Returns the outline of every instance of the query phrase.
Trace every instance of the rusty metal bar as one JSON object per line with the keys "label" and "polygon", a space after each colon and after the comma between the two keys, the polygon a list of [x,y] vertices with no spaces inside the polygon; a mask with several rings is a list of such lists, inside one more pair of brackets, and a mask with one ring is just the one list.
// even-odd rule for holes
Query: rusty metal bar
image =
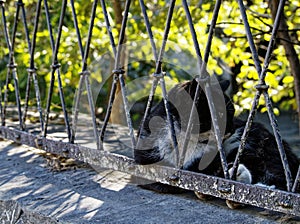
{"label": "rusty metal bar", "polygon": [[[300,194],[277,190],[254,185],[245,184],[226,179],[205,175],[206,174],[195,173],[170,167],[165,167],[157,165],[148,165],[144,166],[135,164],[133,160],[124,156],[85,147],[78,145],[38,136],[25,132],[2,126],[0,129],[0,135],[7,139],[33,147],[40,148],[48,152],[79,160],[95,166],[116,170],[147,179],[175,186],[209,195],[255,206],[298,216],[300,215]],[[175,173],[178,177],[175,181],[172,177]]]}
{"label": "rusty metal bar", "polygon": [[[103,151],[103,144],[105,132],[107,127],[112,109],[113,103],[114,102],[116,89],[117,89],[118,75],[113,73],[113,78],[112,85],[110,93],[109,101],[103,124],[100,133],[100,146]],[[111,44],[114,56],[115,58],[117,53],[117,52],[115,43],[111,27],[109,20],[105,2],[104,0],[101,0],[101,5],[105,20],[106,24],[107,31],[110,39],[110,44]]]}
{"label": "rusty metal bar", "polygon": [[297,173],[295,178],[294,185],[293,184],[292,192],[295,192],[299,184],[300,180],[300,165],[299,165]]}
{"label": "rusty metal bar", "polygon": [[83,53],[82,44],[80,33],[77,23],[76,14],[73,1],[71,2],[73,14],[74,23],[78,38],[78,40],[82,56],[82,71],[80,74],[80,79],[77,93],[75,99],[75,104],[73,114],[73,120],[71,140],[72,144],[74,141],[76,132],[78,117],[80,98],[81,100],[82,90],[83,80],[85,80],[86,87],[88,96],[88,101],[89,103],[92,120],[94,135],[97,144],[97,148],[100,149],[100,142],[97,125],[96,123],[95,108],[89,81],[89,74],[90,74],[87,67],[87,60],[89,52],[92,35],[93,30],[96,11],[98,0],[94,0],[92,8],[92,12],[91,15],[87,41],[85,48],[85,50]]}
{"label": "rusty metal bar", "polygon": [[116,56],[116,47],[114,39],[112,32],[112,30],[109,20],[107,11],[105,1],[103,0],[101,0],[101,5],[103,12],[103,13],[105,20],[107,30],[110,40],[110,44],[111,44],[114,56]]}
{"label": "rusty metal bar", "polygon": [[[239,163],[239,159],[246,145],[246,141],[248,136],[254,119],[256,114],[260,96],[261,96],[261,92],[257,91],[253,100],[252,106],[248,116],[244,131],[241,138],[241,142],[239,146],[238,151],[236,155],[235,160],[232,167],[232,172],[231,179],[235,179],[236,177],[237,170]],[[243,21],[248,41],[252,55],[252,56],[259,75],[261,71],[261,67],[258,55],[254,42],[253,37],[248,20],[245,7],[243,1],[244,0],[238,0],[239,7]]]}
{"label": "rusty metal bar", "polygon": [[239,146],[238,151],[236,155],[235,160],[233,164],[232,169],[233,169],[231,179],[236,179],[237,168],[238,168],[240,156],[242,155],[242,151],[243,152],[246,145],[246,141],[251,129],[252,124],[256,113],[257,112],[257,108],[259,103],[259,99],[261,95],[261,91],[257,91],[253,101],[251,109],[249,113],[245,127],[241,138],[241,142]]}
{"label": "rusty metal bar", "polygon": [[[268,111],[268,113],[273,131],[275,136],[282,163],[284,169],[287,185],[287,190],[291,192],[293,185],[292,177],[289,165],[287,161],[286,153],[285,153],[279,129],[275,122],[275,116],[272,108],[272,104],[270,100],[269,101],[269,96],[267,92],[265,90],[264,95],[264,96],[266,100]],[[276,40],[276,35],[279,27],[280,21],[280,19],[283,13],[285,2],[285,0],[280,0],[273,27],[270,41],[268,46],[267,51],[265,58],[264,65],[260,74],[260,81],[262,81],[258,84],[264,84],[264,80],[266,76],[267,69],[271,60],[271,55],[273,51]]]}
{"label": "rusty metal bar", "polygon": [[247,13],[246,15],[244,4],[242,0],[238,0],[239,5],[242,16],[244,22],[248,40],[250,45],[256,68],[258,72],[259,76],[259,84],[255,87],[257,90],[250,113],[241,139],[241,143],[238,150],[233,166],[233,173],[232,177],[235,177],[239,161],[239,158],[243,151],[245,146],[247,137],[251,127],[257,108],[259,99],[262,93],[266,100],[266,105],[271,124],[276,140],[281,159],[285,174],[287,185],[287,190],[291,191],[293,185],[291,172],[288,164],[287,159],[282,142],[280,132],[275,120],[275,116],[272,108],[272,104],[269,98],[267,91],[268,87],[265,82],[266,73],[271,59],[271,55],[273,50],[279,25],[281,15],[283,12],[285,0],[280,0],[276,16],[273,27],[271,36],[265,57],[263,68],[261,68],[251,32],[247,18]]}
{"label": "rusty metal bar", "polygon": [[168,4],[170,4],[167,17],[164,33],[162,45],[156,62],[156,67],[155,71],[154,76],[157,80],[154,80],[153,88],[154,86],[155,88],[155,83],[159,80],[162,91],[162,93],[165,109],[166,114],[171,136],[173,147],[175,151],[175,156],[176,160],[175,163],[178,168],[179,164],[179,154],[178,143],[175,131],[173,119],[170,113],[170,109],[164,78],[165,74],[162,70],[162,65],[165,49],[169,34],[171,22],[172,22],[172,18],[176,1],[177,0],[173,0]]}
{"label": "rusty metal bar", "polygon": [[221,4],[220,0],[217,1],[214,8],[213,16],[209,31],[208,39],[207,43],[203,62],[198,42],[197,37],[193,24],[189,9],[186,1],[184,0],[182,2],[184,8],[189,25],[191,33],[193,38],[194,46],[198,59],[198,63],[200,67],[200,72],[197,86],[189,119],[182,150],[183,151],[182,156],[180,160],[180,166],[182,166],[184,161],[184,156],[187,149],[191,131],[192,127],[192,120],[195,115],[196,111],[195,106],[199,97],[200,93],[200,85],[205,92],[210,110],[211,117],[214,130],[215,137],[217,141],[217,147],[220,154],[220,157],[225,178],[229,178],[228,168],[228,164],[226,159],[226,155],[223,148],[222,143],[222,138],[224,134],[221,132],[215,107],[211,89],[210,84],[210,80],[209,76],[206,71],[206,65],[208,61],[209,55],[215,27],[219,12]]}
{"label": "rusty metal bar", "polygon": [[[48,94],[45,112],[45,117],[44,121],[45,121],[43,132],[43,136],[46,136],[47,134],[48,122],[50,110],[50,107],[52,96],[54,85],[55,78],[54,73],[54,69],[52,68],[51,72],[51,76]],[[50,19],[49,9],[47,0],[44,0],[44,6],[46,17],[47,24],[49,33],[50,43],[52,51],[54,50],[55,46],[54,47],[54,42],[53,31]],[[55,66],[59,67],[60,65],[58,64]]]}
{"label": "rusty metal bar", "polygon": [[37,33],[40,14],[41,8],[41,4],[42,0],[37,1],[36,11],[33,34],[32,39],[32,44],[30,41],[29,34],[26,21],[26,16],[24,6],[22,7],[23,17],[26,35],[27,37],[30,55],[30,65],[28,69],[27,70],[28,73],[26,90],[25,95],[25,102],[23,114],[23,124],[25,125],[28,107],[29,99],[30,87],[33,79],[35,92],[37,102],[37,106],[39,113],[41,132],[43,131],[44,123],[43,118],[43,114],[41,104],[41,100],[39,88],[38,84],[37,73],[36,74],[37,69],[35,68],[34,61],[34,54],[36,43],[36,37]]}
{"label": "rusty metal bar", "polygon": [[[117,86],[117,81],[119,81],[121,89],[122,96],[124,108],[125,111],[127,124],[129,129],[129,133],[131,140],[132,148],[135,148],[136,142],[131,117],[130,115],[126,89],[125,84],[124,75],[125,71],[123,69],[123,65],[120,64],[121,57],[123,46],[125,42],[125,37],[126,25],[130,8],[131,0],[126,0],[122,23],[120,31],[118,44],[115,56],[115,64],[113,72],[113,79],[111,91],[110,100],[109,98],[108,108],[101,131],[100,135],[101,145],[103,144],[104,137],[106,128],[111,114],[112,107],[115,97]],[[114,42],[112,37],[112,33],[109,32],[112,47],[114,48]],[[103,11],[106,12],[106,8],[104,2],[102,4]],[[106,25],[109,30],[109,26],[108,19],[106,17]]]}
{"label": "rusty metal bar", "polygon": [[[120,77],[118,77],[120,84],[123,102],[126,118],[127,124],[129,129],[129,133],[131,140],[132,148],[135,148],[136,142],[132,121],[129,110],[129,105],[127,97],[127,91],[125,86],[124,73],[125,72],[119,72],[118,75]],[[117,52],[115,60],[115,71],[120,70],[125,66],[120,64],[120,63],[123,46],[124,43],[125,45],[125,37],[126,27],[131,1],[132,0],[126,0],[122,23],[120,32],[118,45]]]}
{"label": "rusty metal bar", "polygon": [[157,59],[157,53],[156,44],[155,44],[153,35],[151,27],[149,20],[149,19],[145,5],[144,0],[139,0],[140,6],[144,19],[144,20],[148,35],[149,35],[151,45],[153,54],[154,56],[155,61],[157,61],[158,57]]}
{"label": "rusty metal bar", "polygon": [[261,65],[259,59],[258,53],[254,42],[253,37],[248,20],[246,10],[244,5],[243,0],[238,0],[239,7],[241,14],[242,19],[244,24],[244,26],[246,33],[247,38],[252,55],[256,69],[258,72],[259,75],[261,72]]}
{"label": "rusty metal bar", "polygon": [[[182,149],[181,157],[179,163],[179,167],[181,167],[184,165],[185,155],[188,148],[188,146],[190,139],[191,132],[193,125],[194,125],[192,121],[196,114],[196,106],[200,93],[200,83],[198,78],[198,81],[195,93],[191,110],[187,126],[186,132],[184,138]],[[204,63],[202,61],[202,56],[200,50],[199,45],[196,34],[193,24],[190,12],[186,1],[182,0],[182,4],[185,11],[189,26],[193,41],[194,47],[198,61],[199,68],[201,68]],[[201,69],[200,70],[199,78],[200,78],[204,80],[208,75],[201,72]],[[207,43],[207,47],[208,45],[210,43]],[[204,82],[201,84],[205,84]],[[212,38],[212,36],[209,37]]]}
{"label": "rusty metal bar", "polygon": [[112,109],[113,104],[115,97],[115,95],[117,87],[118,79],[118,75],[114,74],[113,76],[112,85],[109,97],[109,100],[105,117],[103,123],[100,133],[100,134],[101,149],[103,150],[103,145],[105,132],[110,118],[110,116]]}
{"label": "rusty metal bar", "polygon": [[4,101],[3,112],[2,110],[3,116],[2,125],[5,125],[5,117],[8,98],[8,86],[11,80],[11,74],[14,81],[15,96],[16,98],[17,107],[19,119],[19,125],[21,130],[25,129],[24,128],[22,121],[21,100],[20,101],[19,85],[17,73],[17,64],[15,63],[14,52],[14,47],[16,35],[17,27],[19,20],[20,4],[16,3],[17,8],[16,9],[16,14],[15,14],[11,40],[10,39],[8,31],[6,19],[5,15],[5,11],[4,2],[1,2],[2,14],[2,18],[4,30],[5,38],[9,51],[9,62],[7,65],[7,72],[5,88],[4,93]]}
{"label": "rusty metal bar", "polygon": [[[6,100],[4,96],[3,102],[4,100],[4,105],[2,107],[2,88],[1,90],[1,122],[2,126],[5,126],[5,122],[6,108],[6,104],[7,98]],[[2,21],[4,26],[6,26],[5,8],[4,3],[5,5],[5,1],[1,0],[0,2],[2,17]],[[8,38],[8,34],[7,29],[4,28],[4,31],[6,42]],[[7,80],[9,77],[7,74],[6,78],[6,82],[7,84],[9,80]],[[5,87],[4,91],[7,91],[7,86],[5,83]],[[5,94],[3,95],[7,97],[7,95]]]}
{"label": "rusty metal bar", "polygon": [[286,154],[284,148],[278,125],[274,114],[271,100],[266,90],[265,92],[264,90],[263,94],[266,102],[266,106],[268,111],[269,119],[271,124],[278,148],[280,155],[286,178],[287,190],[290,191],[292,190],[293,186],[292,174],[290,169]]}
{"label": "rusty metal bar", "polygon": [[[30,88],[32,80],[32,75],[29,71],[27,77],[27,82],[25,94],[25,102],[22,117],[22,121],[24,129],[27,127],[25,125],[27,113],[28,109],[29,97]],[[28,48],[28,49],[31,54],[31,44],[29,34],[29,32],[26,19],[26,14],[23,1],[22,0],[18,0],[17,4],[21,7],[22,13],[23,24],[24,26],[26,37]]]}
{"label": "rusty metal bar", "polygon": [[[147,32],[149,36],[152,49],[152,52],[154,56],[155,61],[157,64],[158,59],[157,50],[153,35],[147,12],[144,1],[143,0],[139,0],[140,5],[142,13],[143,13],[144,20]],[[146,120],[151,110],[153,104],[154,96],[158,83],[159,79],[155,77],[154,78],[151,87],[146,107],[143,118],[142,119],[140,127],[144,127],[145,123]],[[140,137],[138,137],[137,141],[136,148],[139,149],[140,139]]]}
{"label": "rusty metal bar", "polygon": [[[71,132],[71,137],[70,142],[74,144],[76,132],[78,119],[80,97],[82,94],[83,88],[83,79],[84,79],[82,75],[80,75],[77,91],[75,94],[75,103],[73,111],[73,116]],[[78,41],[79,51],[80,49],[82,60],[83,60],[84,55],[84,51],[82,43],[82,40],[80,32],[78,25],[77,15],[75,10],[74,1],[75,0],[70,0],[72,12],[73,19],[74,25],[75,28]]]}
{"label": "rusty metal bar", "polygon": [[60,43],[61,36],[64,17],[65,15],[67,4],[67,0],[63,0],[62,4],[60,17],[59,22],[58,31],[57,36],[55,44],[54,41],[52,33],[52,29],[47,1],[48,0],[44,0],[44,4],[45,8],[48,27],[48,28],[50,35],[50,41],[53,55],[52,56],[51,75],[50,86],[49,88],[47,102],[45,116],[45,123],[44,127],[43,136],[47,136],[47,131],[50,109],[50,105],[51,105],[54,83],[55,77],[55,73],[57,73],[57,79],[59,88],[59,92],[62,109],[63,110],[66,129],[68,136],[69,141],[71,141],[71,130],[69,122],[68,114],[66,109],[63,90],[62,88],[62,84],[59,67],[60,69],[60,64],[58,63],[57,56]]}
{"label": "rusty metal bar", "polygon": [[78,21],[76,12],[74,2],[74,0],[70,0],[70,3],[72,11],[73,20],[74,24],[74,28],[75,28],[78,41],[78,43],[79,49],[82,57],[83,59],[84,51],[82,43],[82,40],[78,24]]}

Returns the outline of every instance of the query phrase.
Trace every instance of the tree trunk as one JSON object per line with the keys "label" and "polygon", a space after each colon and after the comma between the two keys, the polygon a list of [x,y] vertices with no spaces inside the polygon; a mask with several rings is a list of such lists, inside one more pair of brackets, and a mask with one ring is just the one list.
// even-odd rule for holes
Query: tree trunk
{"label": "tree trunk", "polygon": [[[112,123],[117,124],[126,125],[126,119],[121,92],[121,87],[119,81],[117,85],[116,96],[113,106],[111,115],[111,119],[110,119]],[[113,8],[114,12],[116,26],[120,34],[120,29],[122,24],[123,16],[123,14],[122,16],[124,6],[122,2],[118,0],[113,0],[112,3]],[[125,46],[123,46],[121,54],[120,62],[121,66],[125,69],[127,66],[126,67],[127,62],[126,55],[126,51]]]}
{"label": "tree trunk", "polygon": [[[286,19],[283,12],[283,14],[280,21],[279,28],[277,35],[278,38],[280,38],[280,42],[283,46],[285,50],[286,56],[289,62],[291,70],[291,72],[294,78],[294,87],[297,105],[298,118],[299,126],[299,135],[300,133],[300,63],[299,58],[293,45],[289,34],[288,31],[288,26],[286,22]],[[273,21],[275,20],[276,13],[278,8],[279,0],[271,0],[273,1],[269,1],[269,8],[270,8]]]}

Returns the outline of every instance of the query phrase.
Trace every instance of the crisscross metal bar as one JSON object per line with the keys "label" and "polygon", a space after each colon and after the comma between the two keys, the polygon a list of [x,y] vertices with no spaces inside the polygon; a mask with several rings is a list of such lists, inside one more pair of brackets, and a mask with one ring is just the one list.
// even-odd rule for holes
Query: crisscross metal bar
{"label": "crisscross metal bar", "polygon": [[85,51],[83,53],[82,43],[80,35],[80,33],[77,22],[76,14],[74,6],[74,2],[73,0],[71,1],[74,23],[74,24],[77,34],[79,46],[81,51],[82,61],[82,71],[80,74],[80,79],[78,87],[78,91],[75,98],[75,104],[73,114],[73,120],[72,131],[71,142],[74,142],[76,132],[78,117],[79,109],[79,105],[82,93],[83,84],[83,80],[85,80],[86,87],[88,95],[88,99],[90,107],[90,111],[92,119],[94,134],[95,139],[97,144],[97,148],[100,149],[100,141],[96,122],[95,109],[94,103],[90,86],[89,78],[89,74],[87,66],[87,60],[89,52],[92,35],[92,30],[93,30],[96,11],[98,0],[94,0],[92,8],[92,11],[90,21],[90,26],[89,26],[87,42],[85,47]]}
{"label": "crisscross metal bar", "polygon": [[[7,93],[5,93],[6,92],[8,87],[7,83],[9,82],[10,77],[9,73],[7,73],[6,78],[5,87],[4,91],[4,104],[2,107],[2,90],[1,93],[1,120],[2,126],[5,126],[6,112],[7,97]],[[5,1],[0,1],[2,16],[2,20],[4,28],[4,33],[6,42],[7,41],[9,41],[9,38],[7,29],[5,13],[5,5],[4,7]]]}
{"label": "crisscross metal bar", "polygon": [[[241,142],[232,168],[232,174],[231,178],[234,179],[236,178],[236,174],[239,162],[239,159],[241,155],[244,150],[246,144],[246,140],[249,134],[255,115],[257,111],[257,107],[259,102],[260,95],[261,95],[259,91],[257,91],[253,101],[252,105],[245,127],[243,134],[241,138]],[[246,12],[244,4],[242,0],[238,0],[238,2],[241,14],[243,20],[247,38],[250,48],[255,65],[258,72],[260,75],[261,69],[261,65],[259,60],[257,51],[253,40],[253,36],[251,31]]]}
{"label": "crisscross metal bar", "polygon": [[[122,72],[118,72],[116,73],[119,77],[118,78],[120,82],[121,89],[124,107],[125,112],[126,116],[127,124],[128,125],[130,138],[131,138],[132,148],[135,148],[136,143],[131,117],[129,111],[126,88],[125,89],[124,73]],[[123,18],[120,34],[119,39],[116,57],[115,62],[115,71],[120,69],[123,67],[120,63],[123,45],[125,42],[125,35],[126,27],[131,1],[132,0],[127,0],[125,4],[125,8]]]}
{"label": "crisscross metal bar", "polygon": [[273,50],[279,25],[281,14],[282,16],[285,0],[281,0],[279,4],[276,16],[273,27],[270,41],[268,46],[262,70],[260,64],[258,57],[257,51],[256,51],[253,39],[247,18],[243,1],[239,0],[238,2],[242,16],[245,26],[245,28],[252,53],[256,68],[259,75],[259,84],[256,86],[257,90],[247,122],[241,139],[241,143],[239,147],[233,167],[233,177],[235,177],[239,161],[239,158],[243,151],[246,143],[247,137],[249,133],[257,108],[260,97],[262,93],[266,101],[266,105],[270,121],[275,137],[282,162],[286,178],[287,186],[287,190],[290,191],[292,190],[292,177],[290,169],[288,163],[286,155],[277,123],[274,114],[271,101],[267,91],[268,88],[265,83],[266,72],[270,62],[271,58],[271,54]]}
{"label": "crisscross metal bar", "polygon": [[293,185],[292,192],[295,192],[297,188],[298,184],[299,186],[300,178],[300,164],[296,175],[294,184]]}
{"label": "crisscross metal bar", "polygon": [[115,57],[116,55],[116,46],[112,32],[112,30],[108,17],[108,15],[105,2],[104,0],[101,0],[101,5],[103,12],[103,13],[105,19],[107,30],[110,40],[110,44],[111,44],[114,55]]}
{"label": "crisscross metal bar", "polygon": [[[136,143],[131,117],[129,111],[126,88],[125,89],[124,72],[123,67],[120,63],[123,45],[125,42],[125,33],[129,10],[131,2],[130,0],[127,0],[125,4],[125,8],[121,27],[119,36],[119,40],[115,56],[115,64],[113,72],[113,79],[110,96],[107,110],[102,128],[100,134],[100,139],[102,146],[103,150],[103,144],[105,131],[111,114],[113,104],[115,97],[117,86],[118,81],[119,81],[121,89],[124,108],[125,111],[127,124],[129,129],[129,133],[131,140],[132,147],[135,148]],[[114,50],[114,43],[112,33],[109,32],[111,43]],[[104,12],[106,12],[105,2],[102,2],[102,7]],[[110,28],[107,17],[106,22],[108,30]]]}
{"label": "crisscross metal bar", "polygon": [[[143,0],[141,0],[139,1],[141,9],[141,10],[143,14],[145,24],[147,32],[149,36],[152,49],[152,52],[154,56],[155,62],[159,61],[158,60],[157,50],[153,35],[148,15],[146,9],[145,4]],[[156,78],[154,78],[152,83],[148,99],[146,107],[143,118],[142,119],[140,127],[144,127],[145,123],[146,120],[149,115],[150,111],[151,110],[154,98],[154,96],[158,83],[158,79]],[[139,148],[140,141],[140,137],[138,137],[137,142],[137,148]]]}
{"label": "crisscross metal bar", "polygon": [[[109,97],[108,105],[106,114],[104,119],[102,129],[101,127],[100,135],[101,149],[103,149],[103,144],[105,132],[107,127],[112,109],[113,104],[117,87],[118,77],[117,75],[113,75],[112,85]],[[114,39],[112,32],[111,26],[108,17],[108,15],[105,2],[104,0],[101,0],[101,5],[102,9],[106,24],[107,31],[110,39],[110,44],[111,44],[114,56],[115,58],[117,53],[115,42]]]}
{"label": "crisscross metal bar", "polygon": [[215,5],[213,14],[213,18],[210,26],[207,44],[206,46],[205,53],[204,61],[202,62],[201,54],[195,30],[192,21],[192,19],[186,0],[183,0],[182,2],[186,15],[189,25],[193,40],[194,46],[198,59],[198,63],[200,67],[200,72],[194,100],[191,111],[188,124],[184,142],[183,147],[183,151],[181,159],[181,166],[184,160],[184,156],[188,146],[188,142],[190,138],[190,135],[192,127],[192,119],[195,115],[196,110],[195,107],[200,94],[200,84],[202,84],[202,88],[204,88],[210,110],[211,118],[215,136],[217,143],[217,147],[220,154],[224,175],[225,178],[229,179],[228,166],[226,156],[222,144],[222,136],[220,128],[218,123],[217,112],[215,106],[213,102],[212,94],[210,86],[208,82],[209,80],[209,76],[206,71],[206,63],[207,65],[210,50],[213,36],[219,11],[222,2],[218,0]]}
{"label": "crisscross metal bar", "polygon": [[58,62],[57,56],[61,37],[63,22],[67,5],[67,0],[63,0],[62,5],[61,12],[58,29],[57,34],[56,42],[54,45],[54,40],[53,38],[51,22],[48,7],[47,0],[44,0],[46,15],[47,22],[50,35],[50,41],[53,55],[52,56],[51,75],[50,86],[49,88],[47,102],[45,114],[45,123],[44,127],[43,136],[47,136],[47,130],[49,117],[50,107],[52,99],[53,90],[55,78],[55,73],[57,73],[58,84],[59,88],[59,92],[61,104],[63,110],[65,123],[69,141],[71,141],[71,132],[68,115],[65,105],[64,95],[62,85],[61,77],[59,67],[60,69],[60,65]]}
{"label": "crisscross metal bar", "polygon": [[2,120],[2,124],[4,127],[5,123],[5,118],[6,110],[8,99],[8,89],[11,78],[11,73],[14,81],[15,96],[16,98],[17,107],[18,111],[19,123],[20,129],[23,130],[24,128],[22,121],[21,100],[20,98],[19,87],[18,77],[16,67],[17,69],[17,64],[15,63],[14,52],[14,47],[15,41],[19,15],[20,9],[21,4],[16,4],[17,7],[12,31],[11,40],[10,39],[8,31],[6,19],[5,14],[5,10],[4,3],[2,0],[1,4],[2,12],[2,18],[6,42],[9,50],[9,62],[7,66],[7,71],[5,87],[4,94],[4,104],[2,113],[3,115]]}
{"label": "crisscross metal bar", "polygon": [[139,0],[141,10],[143,15],[146,28],[147,32],[149,36],[152,49],[152,53],[153,53],[155,61],[157,61],[157,51],[156,46],[153,35],[147,12],[144,1],[143,0]]}
{"label": "crisscross metal bar", "polygon": [[37,3],[33,34],[32,37],[32,42],[30,42],[30,40],[28,28],[26,20],[26,15],[24,5],[23,3],[22,7],[23,17],[23,21],[27,38],[28,46],[30,54],[30,65],[28,69],[27,70],[28,74],[27,81],[25,96],[25,102],[23,114],[23,125],[25,126],[26,119],[30,94],[30,90],[32,79],[34,83],[34,86],[37,103],[37,106],[39,113],[40,124],[42,133],[44,125],[43,114],[41,104],[41,100],[38,82],[37,75],[37,70],[35,66],[34,57],[35,48],[36,44],[36,37],[38,29],[38,26],[41,8],[41,4],[42,0],[39,0]]}
{"label": "crisscross metal bar", "polygon": [[82,59],[83,61],[84,54],[84,50],[82,42],[81,34],[79,29],[77,16],[74,3],[74,0],[70,0],[70,4],[71,6],[73,19],[75,31],[76,31],[76,35],[78,40],[78,44]]}
{"label": "crisscross metal bar", "polygon": [[[268,94],[266,90],[264,90],[263,93],[265,99],[269,117],[273,131],[278,147],[286,178],[287,186],[287,191],[291,191],[293,186],[292,175],[289,166],[287,158],[283,145],[282,140],[272,107],[272,103]],[[273,51],[276,39],[276,35],[278,30],[281,16],[282,16],[285,3],[285,0],[280,0],[273,27],[270,41],[268,46],[267,51],[265,58],[264,65],[260,74],[260,81],[259,85],[263,85],[266,83],[264,82],[266,75],[267,69],[271,60],[271,55]],[[260,89],[257,90],[260,91]]]}
{"label": "crisscross metal bar", "polygon": [[[168,37],[173,14],[176,1],[177,0],[173,0],[168,4],[170,4],[167,17],[164,33],[162,45],[160,49],[160,50],[156,64],[155,74],[154,75],[155,79],[158,79],[153,81],[156,82],[159,80],[162,91],[163,100],[164,102],[167,119],[171,135],[172,143],[174,148],[176,161],[175,162],[175,163],[178,168],[179,164],[179,152],[177,139],[175,130],[174,126],[174,122],[172,117],[170,113],[170,109],[166,88],[164,77],[164,73],[162,70],[162,66],[163,58]],[[153,88],[157,85],[154,82],[152,89]]]}

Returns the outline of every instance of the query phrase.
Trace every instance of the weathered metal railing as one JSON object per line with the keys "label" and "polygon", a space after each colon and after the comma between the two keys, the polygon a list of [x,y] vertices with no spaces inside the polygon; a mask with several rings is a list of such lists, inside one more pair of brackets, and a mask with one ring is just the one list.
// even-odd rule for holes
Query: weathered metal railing
{"label": "weathered metal railing", "polygon": [[[113,71],[113,78],[108,106],[104,120],[100,128],[96,121],[95,108],[89,78],[88,60],[98,0],[93,0],[87,40],[84,49],[78,24],[74,1],[70,0],[70,5],[82,60],[82,66],[75,101],[71,124],[65,103],[65,98],[60,73],[60,65],[57,56],[61,41],[62,28],[66,10],[68,6],[67,0],[63,0],[57,33],[57,38],[54,40],[48,4],[47,0],[43,0],[52,52],[51,78],[46,107],[42,109],[41,100],[34,55],[36,43],[36,37],[42,6],[42,0],[37,1],[34,27],[31,41],[26,20],[26,7],[22,0],[17,0],[16,11],[11,38],[9,34],[6,18],[6,1],[0,1],[2,16],[2,26],[5,35],[5,39],[9,52],[9,57],[3,103],[1,94],[1,115],[2,125],[0,129],[1,136],[16,142],[43,149],[49,152],[69,157],[98,166],[121,171],[137,176],[214,196],[273,210],[295,215],[300,215],[300,194],[294,193],[299,181],[300,167],[299,167],[296,179],[292,181],[291,172],[287,163],[280,134],[275,120],[269,95],[267,91],[268,87],[265,82],[266,72],[269,65],[279,23],[285,1],[280,1],[271,37],[263,67],[260,64],[248,21],[244,5],[242,0],[238,1],[248,40],[256,68],[259,75],[259,82],[256,86],[257,90],[238,152],[233,167],[235,171],[231,177],[228,171],[228,165],[222,145],[222,136],[217,122],[215,106],[213,102],[210,90],[205,84],[210,78],[206,72],[206,65],[209,59],[209,54],[215,27],[222,0],[216,0],[205,52],[202,58],[187,1],[183,0],[182,3],[192,36],[200,70],[198,80],[196,95],[187,128],[182,152],[186,151],[191,132],[191,124],[196,102],[199,94],[200,85],[205,88],[213,124],[213,128],[221,158],[222,165],[225,178],[214,177],[178,169],[183,165],[183,160],[180,156],[172,116],[170,115],[164,73],[162,69],[163,58],[167,42],[175,4],[175,0],[170,1],[163,38],[163,42],[158,54],[156,44],[154,40],[146,8],[143,0],[139,2],[150,41],[156,65],[143,122],[149,113],[152,106],[155,92],[159,83],[161,87],[173,146],[176,151],[176,168],[157,165],[144,166],[135,164],[131,158],[105,151],[104,144],[107,125],[111,116],[112,108],[115,98],[118,82],[120,86],[132,150],[139,144],[139,139],[136,139],[130,115],[124,76],[126,72],[120,62],[122,46],[125,42],[125,32],[131,1],[126,0],[118,43],[116,47],[109,22],[105,1],[101,0],[101,7],[115,59],[115,63]],[[288,191],[284,191],[241,183],[231,180],[234,176],[250,130],[258,105],[258,100],[262,94],[264,96],[270,120],[277,143],[285,173]],[[27,85],[23,109],[22,110],[17,71],[18,67],[15,62],[14,53],[16,34],[21,9],[23,21],[22,22],[25,29],[27,43],[30,54],[30,62],[27,77]],[[76,135],[79,109],[84,83],[86,88],[90,110],[90,116],[93,126],[94,139],[97,146],[97,150],[76,144]],[[67,136],[67,142],[51,138],[47,135],[50,109],[56,74]],[[33,79],[40,122],[40,135],[34,135],[25,128],[32,79]],[[6,118],[7,114],[8,92],[11,76],[13,77],[17,110],[19,121],[19,128],[7,126]]]}

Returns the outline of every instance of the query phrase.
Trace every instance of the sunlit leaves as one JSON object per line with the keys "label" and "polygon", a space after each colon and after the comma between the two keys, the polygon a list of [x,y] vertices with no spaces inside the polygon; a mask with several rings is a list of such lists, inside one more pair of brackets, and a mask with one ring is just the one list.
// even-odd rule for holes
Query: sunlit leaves
{"label": "sunlit leaves", "polygon": [[293,83],[294,81],[294,77],[292,76],[285,76],[282,81],[285,85],[286,84]]}
{"label": "sunlit leaves", "polygon": [[[236,104],[236,110],[240,112],[251,107],[256,85],[259,78],[252,56],[237,1],[223,1],[220,11],[208,61],[207,68],[210,73],[220,75],[224,73],[224,67],[219,65],[223,63],[238,85],[233,99]],[[181,2],[177,1],[175,8],[167,43],[163,67],[167,71],[169,76],[175,83],[191,77],[197,75],[197,58],[192,37]],[[128,51],[130,67],[127,79],[132,79],[141,76],[149,76],[155,68],[153,61],[153,56],[149,38],[138,1],[132,1],[126,33],[126,40],[130,47]],[[279,109],[295,109],[294,90],[294,80],[289,68],[284,49],[277,43],[274,50],[271,63],[267,70],[266,82],[270,86],[269,93],[272,100]],[[66,13],[58,57],[59,61],[62,65],[61,72],[64,87],[69,91],[77,87],[82,65],[82,59],[77,37],[73,22],[70,4]],[[252,4],[246,6],[249,22],[259,56],[260,64],[263,65],[265,55],[272,28],[272,21],[267,1],[252,0]],[[49,83],[53,56],[44,11],[41,18],[37,36],[37,44],[35,52],[35,65],[38,69],[38,76],[41,83]],[[189,5],[202,57],[205,49],[215,1],[202,1],[190,0]],[[95,22],[88,61],[89,65],[95,66],[94,62],[108,52],[112,52],[110,42],[100,4],[97,9]],[[156,1],[145,1],[145,2],[157,49],[161,46],[168,11],[169,1]],[[16,61],[21,69],[19,74],[20,79],[26,78],[26,69],[29,65],[30,59],[29,52],[23,29],[18,29],[15,51]],[[285,12],[293,43],[299,43],[300,35],[300,14],[299,1],[289,1],[285,8]],[[90,19],[90,13],[92,5],[92,1],[79,0],[74,3],[83,45],[85,47]],[[53,34],[55,40],[61,5],[61,1],[48,1],[50,9],[51,21],[54,30]],[[0,52],[1,80],[4,81],[6,73],[6,65],[8,57],[8,49],[1,31],[0,36],[1,51]],[[112,1],[106,1],[109,20],[111,25],[111,30],[117,44],[120,25],[116,23],[116,16],[114,12]],[[8,25],[11,31],[15,9],[13,1],[7,1],[7,8]],[[30,21],[34,18],[35,1],[29,0],[24,1]],[[98,68],[98,73],[94,72],[90,75],[100,81],[106,80],[99,70],[111,74],[112,67],[105,69]],[[73,94],[67,94],[66,99],[68,104],[73,104]],[[300,45],[294,44],[296,52],[300,55]],[[263,101],[261,98],[260,109],[264,112]],[[33,31],[33,22],[29,24],[29,31]],[[58,94],[54,94],[56,102],[59,102]],[[142,91],[148,91],[149,85]],[[41,88],[43,92],[47,88]]]}

